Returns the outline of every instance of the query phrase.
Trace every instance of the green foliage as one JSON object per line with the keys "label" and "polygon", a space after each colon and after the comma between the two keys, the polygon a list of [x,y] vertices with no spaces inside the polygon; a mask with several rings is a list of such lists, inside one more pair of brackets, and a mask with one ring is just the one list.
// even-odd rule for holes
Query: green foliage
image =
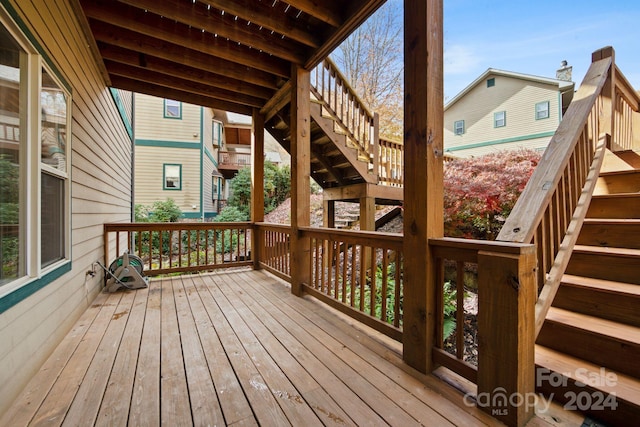
{"label": "green foliage", "polygon": [[249,218],[247,213],[243,210],[239,209],[238,207],[229,205],[222,209],[218,215],[214,218],[213,222],[241,222],[248,221]]}
{"label": "green foliage", "polygon": [[164,201],[158,201],[154,202],[150,210],[149,218],[151,222],[177,222],[182,215],[182,211],[176,204],[174,200],[169,198]]}
{"label": "green foliage", "polygon": [[[288,165],[278,166],[267,160],[264,170],[264,191],[265,213],[269,213],[290,196],[291,181],[290,180],[290,169]],[[236,175],[231,182],[231,195],[228,206],[234,207],[245,214],[246,219],[249,217],[249,213],[251,198],[251,170],[247,167],[240,170]]]}
{"label": "green foliage", "polygon": [[444,313],[443,334],[443,339],[446,340],[454,331],[456,327],[456,321],[455,317],[457,308],[456,300],[457,296],[457,289],[452,289],[451,282],[445,282],[443,289],[443,309]]}
{"label": "green foliage", "polygon": [[231,195],[228,201],[228,205],[236,208],[245,213],[246,217],[248,217],[251,198],[251,170],[248,166],[239,170],[235,177],[231,181],[230,185],[231,189]]}
{"label": "green foliage", "polygon": [[12,162],[4,155],[0,155],[0,188],[2,188],[2,194],[0,200],[1,204],[8,203],[16,204],[19,203],[19,170],[18,166]]}
{"label": "green foliage", "polygon": [[134,208],[134,214],[135,222],[138,223],[145,222],[149,222],[149,209],[147,206],[140,204],[136,204]]}
{"label": "green foliage", "polygon": [[458,159],[445,163],[444,174],[444,216],[445,236],[490,240],[494,240],[525,186],[540,158],[540,153],[525,149],[516,151],[504,151],[470,159]]}
{"label": "green foliage", "polygon": [[[177,222],[183,214],[173,199],[168,198],[164,201],[155,201],[151,207],[139,204],[136,204],[134,208],[135,222]],[[169,253],[171,242],[171,236],[169,232],[152,232],[144,231],[141,236],[143,247],[148,247],[151,254],[155,255],[159,254],[160,246],[162,242],[162,253]],[[136,232],[133,238],[137,241],[138,237]]]}

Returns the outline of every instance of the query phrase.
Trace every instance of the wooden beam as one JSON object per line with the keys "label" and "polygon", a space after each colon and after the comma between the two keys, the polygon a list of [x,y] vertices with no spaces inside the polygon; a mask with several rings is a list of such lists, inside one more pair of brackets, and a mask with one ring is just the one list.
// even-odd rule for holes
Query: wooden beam
{"label": "wooden beam", "polygon": [[150,55],[140,54],[131,50],[101,43],[100,51],[103,59],[112,61],[143,69],[174,76],[197,83],[204,84],[242,94],[264,99],[269,99],[274,93],[273,89],[245,82],[244,80],[229,77],[223,74],[224,70],[217,69],[213,72],[203,69],[163,59]]}
{"label": "wooden beam", "polygon": [[136,92],[163,98],[171,99],[202,106],[214,108],[246,115],[251,115],[253,110],[251,107],[230,102],[220,100],[201,95],[186,92],[165,86],[160,86],[144,82],[133,80],[115,75],[111,78],[113,87],[134,92]]}
{"label": "wooden beam", "polygon": [[371,197],[377,200],[393,200],[402,201],[404,196],[403,192],[403,188],[397,187],[392,187],[380,185],[363,183],[354,184],[331,188],[327,188],[323,190],[323,198],[326,200],[333,200],[337,201],[346,200],[357,200],[363,197]]}
{"label": "wooden beam", "polygon": [[305,27],[301,20],[296,19],[280,10],[276,9],[278,6],[285,7],[280,2],[274,5],[270,2],[256,2],[253,0],[201,0],[201,2],[231,15],[240,17],[244,20],[274,31],[287,37],[311,47],[316,48],[320,45],[320,41],[316,34],[317,32],[309,29]]}
{"label": "wooden beam", "polygon": [[233,41],[296,64],[302,64],[308,53],[306,47],[288,38],[284,38],[267,30],[262,30],[258,25],[236,18],[232,15],[227,13],[223,14],[216,10],[212,11],[208,9],[206,5],[198,2],[186,2],[179,0],[118,0],[121,2],[157,15],[168,17],[184,24]]}
{"label": "wooden beam", "polygon": [[436,318],[436,270],[427,239],[443,236],[443,37],[443,9],[442,0],[406,0],[404,9],[405,47],[404,55],[405,83],[404,145],[405,149],[404,224],[404,253],[411,255],[404,258],[404,310],[403,359],[412,367],[423,373],[431,372],[433,368],[431,355],[434,345]]}
{"label": "wooden beam", "polygon": [[137,52],[141,56],[152,56],[180,64],[202,69],[211,72],[215,72],[231,78],[242,80],[249,83],[272,89],[278,89],[277,78],[273,75],[266,72],[248,68],[227,60],[187,48],[185,46],[168,43],[105,23],[97,21],[92,21],[92,28],[95,39],[99,42],[101,51],[118,47]]}
{"label": "wooden beam", "polygon": [[516,255],[494,252],[481,251],[478,255],[478,374],[477,382],[479,395],[484,397],[477,402],[479,407],[509,426],[523,426],[535,415],[535,406],[531,399],[535,398],[535,347],[534,306],[537,293],[535,268],[537,264],[535,246],[521,247],[520,253]]}
{"label": "wooden beam", "polygon": [[[251,222],[255,223],[264,221],[264,139],[265,135],[264,120],[264,116],[259,113],[258,109],[254,109],[252,116],[252,128],[253,134],[251,150],[252,155],[251,170]],[[260,249],[262,243],[258,231],[254,229],[252,233],[252,257],[254,269],[260,269]]]}
{"label": "wooden beam", "polygon": [[310,73],[296,66],[292,66],[292,90],[290,127],[291,131],[291,270],[291,290],[293,294],[300,296],[303,291],[303,284],[310,284],[310,243],[309,238],[303,238],[299,231],[300,227],[310,226],[310,133]]}
{"label": "wooden beam", "polygon": [[[249,47],[241,45],[221,37],[216,37],[212,34],[163,17],[128,6],[114,7],[113,2],[91,1],[86,1],[82,2],[86,14],[88,18],[110,24],[120,30],[128,30],[132,32],[151,37],[159,41],[171,43],[231,61],[246,66],[275,74],[281,77],[288,77],[289,64],[283,60],[258,51]],[[93,31],[93,23],[89,22]]]}
{"label": "wooden beam", "polygon": [[205,96],[217,99],[236,103],[253,107],[261,107],[264,101],[261,99],[223,89],[216,88],[212,86],[187,80],[182,79],[178,77],[134,67],[124,64],[106,60],[105,64],[111,76],[119,76],[160,86],[167,86],[188,93]]}
{"label": "wooden beam", "polygon": [[292,86],[291,81],[287,81],[265,104],[261,110],[260,113],[265,116],[265,122],[268,122],[272,118],[283,108],[291,101],[291,88]]}
{"label": "wooden beam", "polygon": [[325,0],[321,1],[313,0],[287,0],[286,3],[297,9],[310,15],[317,19],[334,27],[339,27],[343,21],[340,11],[344,5],[334,0]]}

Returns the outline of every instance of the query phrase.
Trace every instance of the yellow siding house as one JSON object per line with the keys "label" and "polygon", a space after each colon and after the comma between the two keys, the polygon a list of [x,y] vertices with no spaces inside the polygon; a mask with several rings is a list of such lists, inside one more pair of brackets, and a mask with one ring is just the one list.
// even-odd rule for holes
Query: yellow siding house
{"label": "yellow siding house", "polygon": [[217,215],[217,203],[219,191],[218,152],[221,131],[219,122],[213,120],[213,109],[142,94],[134,94],[135,178],[135,188],[134,193],[135,203],[150,206],[156,201],[163,201],[169,198],[173,199],[182,211],[185,218],[206,220]]}
{"label": "yellow siding house", "polygon": [[525,147],[541,151],[547,146],[573,96],[574,84],[564,71],[571,68],[564,63],[558,74],[558,78],[549,78],[493,69],[489,69],[445,105],[444,120],[444,145],[445,153],[458,157],[469,157],[482,155],[501,150],[515,149]]}

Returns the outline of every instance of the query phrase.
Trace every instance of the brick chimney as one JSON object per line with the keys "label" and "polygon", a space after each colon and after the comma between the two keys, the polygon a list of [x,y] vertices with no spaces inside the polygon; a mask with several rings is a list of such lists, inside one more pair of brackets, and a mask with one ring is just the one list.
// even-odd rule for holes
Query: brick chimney
{"label": "brick chimney", "polygon": [[556,71],[556,79],[566,81],[572,81],[572,66],[569,66],[566,60],[562,60],[560,68]]}

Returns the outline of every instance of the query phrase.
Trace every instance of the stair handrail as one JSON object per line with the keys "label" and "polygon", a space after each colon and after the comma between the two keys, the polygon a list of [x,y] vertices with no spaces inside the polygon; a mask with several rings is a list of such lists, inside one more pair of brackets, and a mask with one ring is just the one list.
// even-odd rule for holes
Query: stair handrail
{"label": "stair handrail", "polygon": [[329,112],[347,135],[358,147],[359,151],[366,153],[374,173],[378,172],[372,165],[377,164],[376,148],[379,142],[375,140],[378,133],[376,115],[370,112],[332,60],[327,58],[312,71],[311,80],[311,88],[314,96],[323,103],[324,108]]}
{"label": "stair handrail", "polygon": [[536,337],[539,332],[559,286],[586,214],[599,173],[607,146],[615,129],[614,111],[615,87],[615,68],[613,48],[607,47],[594,52],[591,65],[586,74],[582,83],[535,170],[498,236],[497,241],[525,243],[533,243],[537,246],[538,262],[538,284],[540,292],[536,306]]}

